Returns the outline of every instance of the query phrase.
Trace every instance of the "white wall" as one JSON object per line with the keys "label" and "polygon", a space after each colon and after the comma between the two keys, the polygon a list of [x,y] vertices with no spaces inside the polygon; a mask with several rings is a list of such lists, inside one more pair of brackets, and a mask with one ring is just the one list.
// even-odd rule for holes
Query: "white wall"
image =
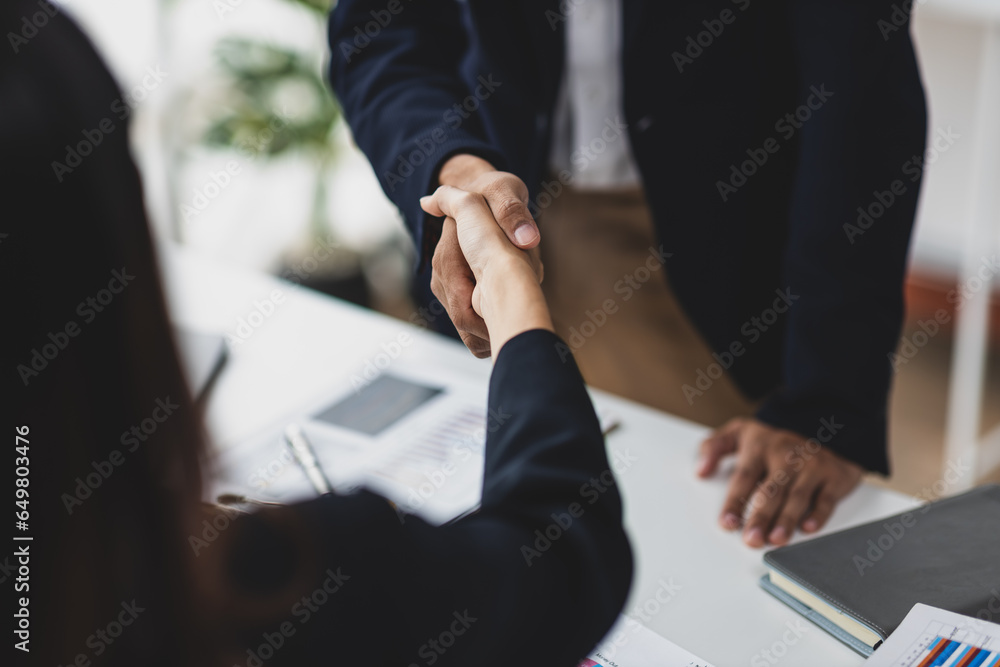
{"label": "white wall", "polygon": [[[913,251],[913,268],[949,276],[958,273],[969,216],[969,201],[973,155],[978,142],[975,117],[985,32],[987,20],[1000,21],[1000,0],[930,0],[915,8],[913,30],[929,102],[931,140],[935,133],[950,128],[961,137],[927,168],[918,216]],[[997,220],[997,247],[983,249],[984,254],[996,251],[1000,245],[1000,220]],[[992,86],[1000,86],[1000,81],[993,81]]]}

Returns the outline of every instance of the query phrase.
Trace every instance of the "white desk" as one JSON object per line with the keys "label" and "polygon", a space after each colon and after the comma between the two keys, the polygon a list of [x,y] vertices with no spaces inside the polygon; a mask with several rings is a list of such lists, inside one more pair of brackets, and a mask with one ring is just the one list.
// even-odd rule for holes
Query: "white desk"
{"label": "white desk", "polygon": [[[725,492],[725,480],[698,481],[693,473],[696,447],[706,429],[671,416],[601,393],[601,401],[619,413],[623,425],[608,437],[609,451],[630,454],[636,461],[619,476],[626,507],[626,521],[636,554],[636,577],[626,609],[657,632],[719,667],[777,664],[815,667],[861,664],[863,659],[760,589],[756,581],[764,572],[760,553],[743,546],[738,535],[724,533],[715,523]],[[208,407],[208,429],[220,447],[228,447],[299,412],[303,402],[312,402],[335,380],[343,381],[381,351],[380,346],[408,331],[414,341],[402,349],[402,358],[427,364],[429,374],[441,366],[487,384],[491,363],[475,359],[459,344],[387,317],[283,283],[271,277],[218,265],[183,250],[168,246],[163,257],[168,296],[174,317],[180,324],[234,333],[238,322],[255,310],[254,301],[264,301],[277,289],[285,297],[243,343],[236,346],[213,391]],[[879,518],[915,506],[915,500],[865,484],[838,508],[829,527],[835,529]],[[671,594],[663,584],[675,586]],[[773,651],[770,661],[763,651]]]}

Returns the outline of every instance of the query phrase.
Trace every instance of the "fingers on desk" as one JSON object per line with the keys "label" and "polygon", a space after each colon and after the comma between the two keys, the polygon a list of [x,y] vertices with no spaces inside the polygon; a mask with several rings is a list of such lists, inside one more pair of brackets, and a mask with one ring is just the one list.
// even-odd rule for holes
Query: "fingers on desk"
{"label": "fingers on desk", "polygon": [[696,469],[699,476],[705,478],[715,473],[722,459],[735,453],[738,447],[738,433],[743,424],[743,419],[733,419],[710,434],[700,445],[699,458]]}
{"label": "fingers on desk", "polygon": [[[723,506],[720,520],[724,528],[735,530],[743,523],[742,519],[749,505],[756,512],[755,504],[768,503],[773,500],[754,492],[768,471],[763,451],[764,446],[761,441],[746,437],[746,431],[742,431],[738,445],[736,465],[731,478],[726,499]],[[749,533],[745,531],[745,539],[749,538]]]}
{"label": "fingers on desk", "polygon": [[823,481],[819,476],[812,474],[802,474],[792,482],[784,504],[768,536],[768,541],[775,545],[780,546],[788,543],[795,531],[814,505],[814,501],[823,491]]}

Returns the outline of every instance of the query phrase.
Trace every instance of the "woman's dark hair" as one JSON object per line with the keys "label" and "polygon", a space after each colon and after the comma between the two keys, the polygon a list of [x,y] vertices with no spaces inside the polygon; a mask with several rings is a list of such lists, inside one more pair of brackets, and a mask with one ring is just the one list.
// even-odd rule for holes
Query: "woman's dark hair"
{"label": "woman's dark hair", "polygon": [[91,45],[72,22],[46,1],[6,0],[0,4],[0,31],[6,42],[0,50],[0,158],[0,268],[4,293],[14,302],[4,318],[4,349],[8,355],[5,402],[5,464],[15,473],[15,427],[28,427],[28,528],[22,534],[30,537],[30,590],[12,596],[30,596],[31,662],[69,665],[82,653],[94,665],[192,665],[211,661],[195,579],[197,560],[187,541],[199,522],[201,422],[187,391],[173,343],[138,174],[129,152],[127,123],[132,110]]}

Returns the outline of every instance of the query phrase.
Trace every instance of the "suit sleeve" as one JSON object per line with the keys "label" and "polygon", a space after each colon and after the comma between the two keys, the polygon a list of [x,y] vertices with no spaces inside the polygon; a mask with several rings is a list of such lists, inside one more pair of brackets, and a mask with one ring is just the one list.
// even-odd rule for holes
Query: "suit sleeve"
{"label": "suit sleeve", "polygon": [[477,155],[504,169],[504,157],[489,141],[477,113],[462,107],[471,92],[458,71],[468,42],[459,1],[448,0],[340,0],[331,15],[328,32],[331,52],[330,79],[358,145],[371,163],[386,194],[400,210],[417,246],[421,267],[428,260],[439,233],[427,225],[428,218],[419,206],[419,198],[432,192],[437,186],[437,175],[445,159],[459,152]]}
{"label": "suit sleeve", "polygon": [[[488,435],[482,511],[449,525],[433,528],[415,517],[399,517],[384,499],[368,493],[322,499],[291,508],[280,525],[297,525],[316,540],[319,562],[303,569],[316,573],[293,586],[307,596],[332,577],[336,579],[320,620],[303,623],[289,619],[297,633],[278,657],[280,664],[308,664],[332,653],[346,664],[487,665],[517,664],[574,667],[608,630],[625,602],[632,575],[631,550],[622,526],[622,505],[606,455],[599,424],[572,358],[563,363],[556,348],[559,338],[547,331],[530,331],[512,339],[499,354],[491,381],[489,405],[494,420]],[[292,584],[273,573],[285,571],[296,559],[287,546],[295,540],[273,539],[274,523],[260,516],[243,521],[233,569],[242,591],[282,590]],[[280,617],[248,630],[243,641],[252,645],[267,628],[280,624]]]}
{"label": "suit sleeve", "polygon": [[783,354],[783,387],[763,404],[758,414],[763,421],[816,438],[835,451],[873,471],[887,472],[887,400],[903,316],[903,287],[907,252],[922,173],[926,126],[924,95],[909,33],[909,16],[888,2],[795,0],[788,7],[796,54],[800,102],[817,93],[822,104],[803,125],[790,214],[790,228],[783,269],[787,285],[798,300],[790,309]]}

